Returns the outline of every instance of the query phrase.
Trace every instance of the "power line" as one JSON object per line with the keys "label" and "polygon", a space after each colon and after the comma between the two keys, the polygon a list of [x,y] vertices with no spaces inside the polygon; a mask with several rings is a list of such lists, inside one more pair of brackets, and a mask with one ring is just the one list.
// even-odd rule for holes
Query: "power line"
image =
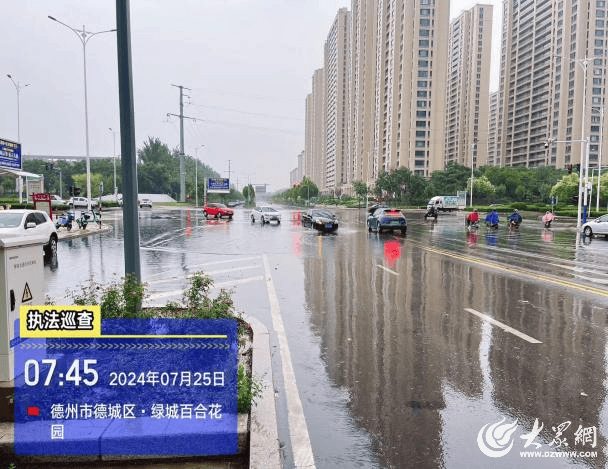
{"label": "power line", "polygon": [[267,117],[277,119],[284,119],[300,121],[304,121],[304,119],[302,118],[291,117],[275,115],[264,113],[260,113],[244,111],[233,109],[214,106],[203,105],[191,103],[189,104],[196,107],[212,109],[238,113],[255,116]]}

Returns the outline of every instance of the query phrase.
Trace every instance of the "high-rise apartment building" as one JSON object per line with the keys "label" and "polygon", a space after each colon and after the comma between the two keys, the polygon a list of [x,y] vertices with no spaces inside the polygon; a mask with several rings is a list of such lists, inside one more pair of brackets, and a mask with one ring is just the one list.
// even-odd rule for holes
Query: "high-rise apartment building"
{"label": "high-rise apartment building", "polygon": [[321,191],[325,190],[325,170],[326,122],[325,77],[324,69],[318,69],[313,73],[312,88],[312,93],[307,96],[306,101],[305,140],[305,153],[304,176],[312,180]]}
{"label": "high-rise apartment building", "polygon": [[350,39],[351,16],[349,11],[345,8],[341,8],[338,12],[327,38],[324,51],[326,123],[325,165],[324,184],[325,190],[335,193],[341,191],[343,186],[347,184],[348,156],[348,119],[349,89]]}
{"label": "high-rise apartment building", "polygon": [[468,166],[486,165],[488,158],[489,90],[493,6],[480,4],[462,13],[450,24],[448,56],[446,139],[445,140],[445,163],[454,162]]}
{"label": "high-rise apartment building", "polygon": [[351,7],[352,24],[351,29],[351,51],[349,89],[349,129],[347,173],[347,183],[351,188],[354,181],[361,181],[371,184],[375,181],[372,162],[374,130],[372,123],[374,118],[376,59],[377,0],[352,0]]}
{"label": "high-rise apartment building", "polygon": [[[322,191],[328,192],[340,188],[345,192],[352,193],[352,182],[362,181],[372,185],[383,171],[389,172],[400,167],[406,167],[420,175],[429,176],[433,171],[444,167],[444,155],[446,112],[446,87],[449,8],[449,0],[352,0],[350,13],[341,9],[328,36],[326,46],[325,75],[326,97],[326,134],[322,184],[313,179]],[[306,161],[315,160],[319,154],[315,150],[309,155],[307,146]],[[341,71],[342,67],[348,67],[348,73]]]}
{"label": "high-rise apartment building", "polygon": [[[604,106],[606,91],[606,55],[607,51],[606,0],[510,0],[503,3],[503,30],[500,80],[498,154],[499,164],[535,166],[542,165],[554,165],[562,168],[566,165],[579,163],[586,150],[586,139],[590,141],[590,165],[598,166],[601,127],[606,128],[606,121],[602,122],[600,109]],[[552,143],[546,146],[546,139],[552,139]]]}
{"label": "high-rise apartment building", "polygon": [[376,66],[373,127],[374,135],[372,154],[372,174],[374,181],[382,171],[390,171],[403,166],[422,176],[429,176],[433,171],[444,167],[443,155],[445,130],[447,55],[449,19],[449,2],[437,0],[379,0],[375,17],[366,20],[376,22]]}
{"label": "high-rise apartment building", "polygon": [[487,165],[494,165],[498,164],[497,151],[498,116],[498,99],[499,93],[496,91],[490,93],[490,99],[489,118],[487,144]]}

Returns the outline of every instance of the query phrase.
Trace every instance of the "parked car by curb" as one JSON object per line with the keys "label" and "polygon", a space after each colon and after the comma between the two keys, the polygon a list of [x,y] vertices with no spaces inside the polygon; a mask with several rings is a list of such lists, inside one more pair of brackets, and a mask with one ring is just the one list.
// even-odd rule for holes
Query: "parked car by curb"
{"label": "parked car by curb", "polygon": [[[68,204],[70,208],[88,208],[88,199],[84,197],[73,197],[69,199]],[[91,208],[96,207],[97,207],[98,204],[97,200],[91,199]]]}
{"label": "parked car by curb", "polygon": [[45,254],[49,256],[56,256],[57,252],[57,245],[58,237],[55,225],[46,212],[37,210],[23,210],[8,210],[0,211],[0,235],[10,234],[25,235],[40,235],[45,237],[48,241],[44,246]]}

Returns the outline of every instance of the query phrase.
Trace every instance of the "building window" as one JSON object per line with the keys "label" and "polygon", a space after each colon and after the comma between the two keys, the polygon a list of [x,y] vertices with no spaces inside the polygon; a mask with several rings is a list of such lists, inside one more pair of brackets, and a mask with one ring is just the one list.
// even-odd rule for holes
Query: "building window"
{"label": "building window", "polygon": [[427,86],[427,81],[418,81],[417,83],[417,87],[420,88],[426,88]]}
{"label": "building window", "polygon": [[426,121],[416,121],[416,127],[419,128],[426,128]]}
{"label": "building window", "polygon": [[429,46],[429,40],[419,40],[419,47],[424,48],[428,48]]}

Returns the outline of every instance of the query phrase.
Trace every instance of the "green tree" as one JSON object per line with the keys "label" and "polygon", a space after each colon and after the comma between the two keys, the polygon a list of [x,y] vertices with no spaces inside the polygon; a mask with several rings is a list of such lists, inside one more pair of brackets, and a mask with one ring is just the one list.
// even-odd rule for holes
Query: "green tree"
{"label": "green tree", "polygon": [[250,184],[249,184],[243,188],[242,192],[243,196],[247,203],[248,204],[256,203],[255,202],[255,192],[254,187]]}
{"label": "green tree", "polygon": [[175,152],[171,152],[166,144],[162,143],[158,138],[149,137],[138,151],[138,189],[140,193],[163,193],[175,196],[180,193],[179,170],[179,157]]}
{"label": "green tree", "polygon": [[482,176],[475,179],[473,186],[473,192],[474,198],[480,201],[487,201],[496,193],[496,189],[486,176]]}
{"label": "green tree", "polygon": [[369,192],[369,188],[366,182],[360,181],[354,181],[353,184],[353,189],[358,199],[359,207],[360,209],[362,198],[367,197],[367,196]]}
{"label": "green tree", "polygon": [[313,181],[306,177],[304,177],[297,189],[298,195],[303,199],[308,200],[315,197],[319,194],[319,189]]}
{"label": "green tree", "polygon": [[559,203],[571,203],[574,196],[578,195],[579,183],[579,178],[578,174],[574,173],[563,176],[561,180],[556,184],[552,187],[550,195],[557,197]]}

